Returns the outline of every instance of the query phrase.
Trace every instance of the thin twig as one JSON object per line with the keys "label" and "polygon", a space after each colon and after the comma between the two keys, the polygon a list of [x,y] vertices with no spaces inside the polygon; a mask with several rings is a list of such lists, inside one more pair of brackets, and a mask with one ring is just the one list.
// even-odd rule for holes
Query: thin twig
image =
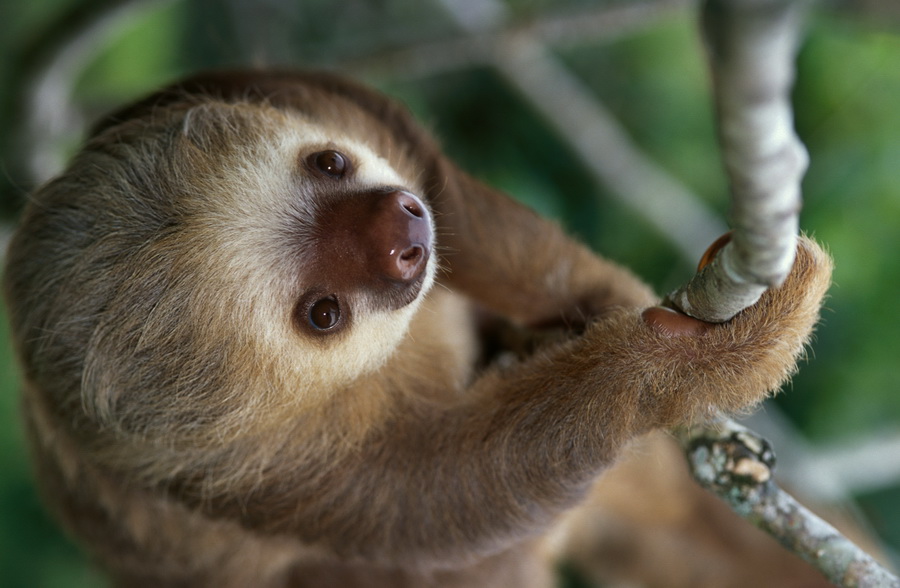
{"label": "thin twig", "polygon": [[[659,21],[694,4],[693,0],[646,0],[617,5],[587,6],[561,14],[543,14],[539,19],[522,22],[508,20],[508,13],[494,1],[490,3],[499,10],[491,12],[500,17],[488,17],[483,11],[471,12],[474,3],[460,2],[445,5],[457,22],[465,30],[465,35],[428,42],[419,42],[407,47],[378,52],[358,59],[341,60],[340,70],[366,75],[376,72],[394,79],[416,78],[483,65],[495,65],[495,55],[517,39],[528,38],[546,47],[556,48],[577,46],[586,42],[607,42],[632,35],[652,27]],[[474,17],[466,16],[467,9]]]}

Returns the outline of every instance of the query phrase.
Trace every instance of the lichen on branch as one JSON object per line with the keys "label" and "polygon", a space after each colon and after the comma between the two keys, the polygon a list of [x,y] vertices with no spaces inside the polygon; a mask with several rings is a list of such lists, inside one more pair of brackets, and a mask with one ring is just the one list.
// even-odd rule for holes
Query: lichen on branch
{"label": "lichen on branch", "polygon": [[768,533],[789,549],[814,565],[832,582],[839,586],[883,588],[900,586],[900,580],[829,524],[818,517],[777,486],[773,479],[774,455],[768,443],[751,431],[726,418],[678,432],[682,445],[686,448],[689,465],[699,483],[722,498],[740,515]]}

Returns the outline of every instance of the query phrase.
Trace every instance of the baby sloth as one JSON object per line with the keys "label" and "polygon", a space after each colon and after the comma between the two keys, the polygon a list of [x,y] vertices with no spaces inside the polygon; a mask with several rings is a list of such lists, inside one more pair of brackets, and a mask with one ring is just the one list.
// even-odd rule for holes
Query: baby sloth
{"label": "baby sloth", "polygon": [[[104,119],[66,171],[32,195],[9,251],[4,289],[24,381],[24,403],[35,466],[46,501],[71,533],[121,586],[478,586],[533,587],[553,585],[553,556],[574,537],[602,536],[603,528],[587,532],[596,482],[630,441],[649,432],[701,419],[714,410],[739,411],[755,405],[786,381],[814,326],[830,274],[830,260],[812,241],[802,240],[790,278],[727,324],[672,331],[641,317],[657,299],[637,278],[566,237],[557,226],[458,170],[403,108],[372,90],[327,74],[246,71],[200,75],[171,86]],[[528,329],[539,334],[513,351],[507,335]]]}

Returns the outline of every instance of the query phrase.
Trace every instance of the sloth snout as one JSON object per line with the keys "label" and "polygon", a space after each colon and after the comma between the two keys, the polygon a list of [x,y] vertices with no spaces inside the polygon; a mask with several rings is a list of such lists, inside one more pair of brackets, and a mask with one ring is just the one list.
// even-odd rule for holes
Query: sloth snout
{"label": "sloth snout", "polygon": [[412,282],[419,278],[425,269],[432,249],[433,233],[428,212],[423,202],[413,194],[403,191],[392,191],[381,196],[371,222],[372,230],[370,234],[371,244],[376,263],[384,277],[392,281],[401,282]]}
{"label": "sloth snout", "polygon": [[396,191],[387,194],[388,208],[396,216],[393,220],[398,230],[394,237],[395,241],[389,252],[389,260],[386,266],[386,275],[391,279],[404,282],[416,280],[421,274],[429,258],[432,245],[432,230],[426,208],[419,198],[407,192]]}
{"label": "sloth snout", "polygon": [[402,302],[407,303],[416,296],[434,247],[434,235],[430,211],[424,202],[412,193],[393,188],[363,191],[337,198],[325,207],[317,218],[317,249],[321,252],[314,267],[315,282],[320,283],[325,290],[346,292],[361,291],[388,295],[384,302],[391,307]]}

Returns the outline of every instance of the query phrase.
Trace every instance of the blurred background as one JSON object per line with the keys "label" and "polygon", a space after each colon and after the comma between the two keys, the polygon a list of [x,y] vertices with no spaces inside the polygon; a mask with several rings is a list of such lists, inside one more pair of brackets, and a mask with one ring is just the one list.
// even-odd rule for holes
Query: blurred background
{"label": "blurred background", "polygon": [[[727,226],[728,192],[717,149],[705,59],[696,24],[696,3],[682,0],[154,0],[35,0],[0,3],[0,239],[5,242],[30,188],[57,172],[82,139],[85,127],[100,114],[178,77],[203,68],[243,65],[267,65],[327,68],[359,77],[404,101],[440,138],[448,153],[469,171],[559,221],[601,253],[630,267],[662,293],[688,279],[701,252]],[[806,39],[799,56],[795,100],[796,126],[811,155],[801,226],[828,246],[836,259],[835,283],[813,351],[794,382],[751,423],[775,441],[781,478],[809,502],[855,509],[893,558],[900,549],[900,309],[896,299],[900,284],[900,6],[894,0],[812,2]],[[97,587],[105,583],[43,512],[32,484],[18,413],[17,377],[4,318],[0,322],[0,585],[8,587]]]}

